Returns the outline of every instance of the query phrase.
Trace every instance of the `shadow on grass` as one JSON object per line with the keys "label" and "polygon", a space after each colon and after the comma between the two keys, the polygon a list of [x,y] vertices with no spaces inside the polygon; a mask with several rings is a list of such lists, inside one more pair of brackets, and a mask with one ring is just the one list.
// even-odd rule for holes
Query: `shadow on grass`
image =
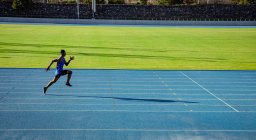
{"label": "shadow on grass", "polygon": [[[136,52],[138,51],[147,52],[151,52],[150,54],[154,53],[155,52],[160,52],[177,51],[186,53],[199,52],[197,51],[177,50],[159,50],[155,49],[137,48],[128,48],[108,47],[100,47],[82,46],[78,46],[58,45],[54,45],[36,44],[32,44],[14,43],[10,43],[0,42],[0,47],[1,45],[8,46],[27,46],[39,48],[47,47],[51,48],[58,47],[66,49],[64,48],[83,48],[88,49],[86,48],[93,49],[99,49],[99,52],[95,53],[96,52],[87,52],[89,53],[81,52],[72,52],[72,55],[79,55],[93,57],[101,57],[116,58],[114,57],[121,58],[126,58],[145,59],[149,59],[170,60],[179,60],[190,61],[211,62],[225,62],[246,63],[251,63],[255,64],[256,62],[254,61],[247,62],[243,61],[234,61],[227,59],[221,58],[217,58],[197,57],[192,57],[188,55],[183,55],[187,57],[180,56],[174,57],[170,56],[150,55],[143,55],[133,54],[132,52],[127,54],[127,53],[116,54],[104,53],[104,49],[107,50],[127,50]],[[0,48],[0,54],[3,53],[20,53],[25,54],[23,53],[36,54],[45,54],[49,55],[49,54],[53,55],[57,55],[58,53],[59,52],[47,51],[40,51],[28,50],[10,49],[6,49]],[[37,56],[40,57],[42,56]]]}
{"label": "shadow on grass", "polygon": [[[74,55],[78,55],[96,57],[107,57],[114,58],[112,57],[123,58],[128,58],[145,59],[152,59],[169,60],[177,60],[194,61],[198,61],[215,62],[226,61],[227,59],[210,58],[198,57],[176,57],[166,56],[148,55],[141,55],[131,54],[127,54],[121,53],[123,54],[118,54],[100,53],[102,52],[96,53],[91,52],[85,53],[81,52],[73,53],[75,52],[71,53]],[[27,50],[9,49],[0,49],[0,53],[19,53],[23,54],[27,53],[32,54],[47,54],[55,55],[59,54],[57,52],[47,51],[39,51]]]}
{"label": "shadow on grass", "polygon": [[176,103],[174,102],[183,103],[199,103],[197,102],[186,101],[178,100],[173,100],[157,99],[151,99],[135,98],[131,98],[121,97],[101,96],[92,96],[76,95],[63,95],[51,94],[47,94],[45,95],[51,96],[55,96],[60,97],[58,96],[65,97],[74,97],[89,98],[96,98],[111,99],[121,100],[128,101],[137,101],[150,102],[154,102],[169,103]]}
{"label": "shadow on grass", "polygon": [[198,52],[196,51],[174,50],[163,50],[144,48],[143,49],[139,48],[128,48],[112,47],[100,47],[84,46],[77,46],[71,45],[73,46],[67,45],[52,45],[48,44],[50,45],[40,44],[33,44],[17,43],[12,43],[0,42],[0,45],[11,46],[26,46],[40,48],[47,48],[58,47],[63,49],[72,48],[79,48],[92,49],[109,50],[117,50],[134,51],[141,51],[145,52],[143,51],[156,52],[161,52],[159,53],[164,52],[171,51],[188,52]]}

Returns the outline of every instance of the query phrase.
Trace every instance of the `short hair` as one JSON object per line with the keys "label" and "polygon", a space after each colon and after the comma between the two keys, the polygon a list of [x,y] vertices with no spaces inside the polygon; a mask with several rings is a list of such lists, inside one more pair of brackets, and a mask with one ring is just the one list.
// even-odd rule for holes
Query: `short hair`
{"label": "short hair", "polygon": [[65,50],[61,50],[60,53],[65,53]]}

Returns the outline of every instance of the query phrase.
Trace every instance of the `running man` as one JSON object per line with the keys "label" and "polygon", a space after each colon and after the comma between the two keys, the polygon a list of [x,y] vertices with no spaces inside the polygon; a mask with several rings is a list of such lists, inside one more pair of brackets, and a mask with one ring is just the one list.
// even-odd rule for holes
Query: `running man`
{"label": "running man", "polygon": [[71,87],[72,85],[70,84],[70,80],[72,75],[72,71],[70,70],[63,70],[64,63],[67,67],[71,61],[72,60],[74,60],[74,58],[72,55],[67,63],[65,59],[66,54],[65,50],[61,50],[61,56],[57,59],[52,60],[52,61],[47,68],[46,71],[49,71],[51,66],[54,62],[57,62],[55,74],[55,77],[49,82],[47,86],[44,87],[44,94],[45,94],[48,88],[53,84],[58,81],[59,78],[63,75],[64,75],[68,74],[67,79],[66,85]]}

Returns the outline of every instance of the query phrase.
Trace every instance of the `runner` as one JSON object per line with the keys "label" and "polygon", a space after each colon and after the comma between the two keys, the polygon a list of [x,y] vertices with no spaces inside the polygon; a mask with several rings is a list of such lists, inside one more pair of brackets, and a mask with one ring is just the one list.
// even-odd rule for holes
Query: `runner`
{"label": "runner", "polygon": [[45,95],[47,90],[52,84],[53,84],[58,81],[59,78],[63,75],[64,75],[68,74],[67,79],[66,85],[71,87],[72,85],[70,84],[70,80],[72,75],[72,71],[70,70],[63,70],[64,63],[67,67],[71,61],[74,60],[74,56],[71,56],[68,62],[66,62],[65,58],[66,54],[65,50],[61,50],[61,56],[57,59],[52,60],[52,61],[47,68],[46,71],[49,71],[51,66],[54,62],[57,62],[55,74],[55,77],[49,82],[47,86],[45,86],[43,91]]}

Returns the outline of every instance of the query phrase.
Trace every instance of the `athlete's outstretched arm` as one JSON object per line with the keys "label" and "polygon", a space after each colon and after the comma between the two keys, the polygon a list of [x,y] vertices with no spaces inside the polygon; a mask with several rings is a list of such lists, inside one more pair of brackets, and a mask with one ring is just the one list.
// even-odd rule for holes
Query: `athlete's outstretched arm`
{"label": "athlete's outstretched arm", "polygon": [[74,56],[70,56],[70,58],[68,62],[65,62],[65,65],[68,66],[72,59],[73,60],[74,60]]}
{"label": "athlete's outstretched arm", "polygon": [[47,68],[46,71],[50,70],[51,65],[55,62],[58,62],[58,59],[53,59]]}

